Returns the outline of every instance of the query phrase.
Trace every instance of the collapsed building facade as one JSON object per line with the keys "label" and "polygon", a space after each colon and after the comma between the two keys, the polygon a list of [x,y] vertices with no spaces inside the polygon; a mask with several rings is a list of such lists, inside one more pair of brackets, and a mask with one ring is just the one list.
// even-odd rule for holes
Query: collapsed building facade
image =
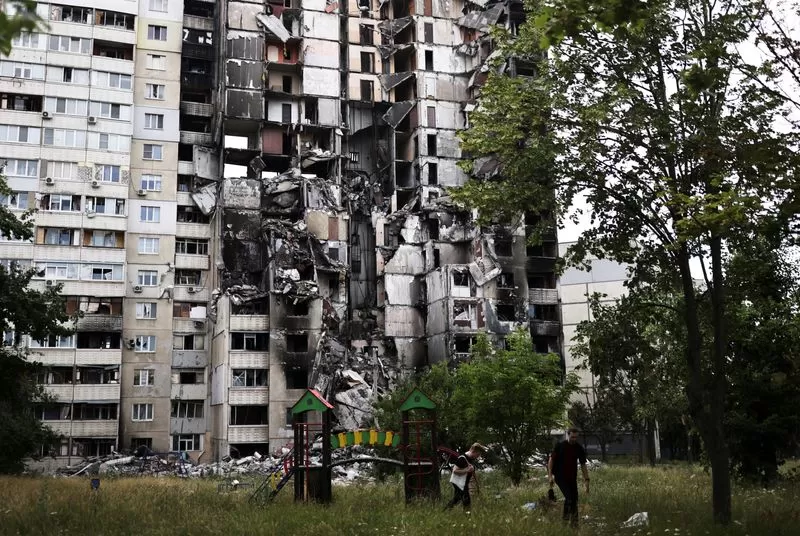
{"label": "collapsed building facade", "polygon": [[[465,359],[478,332],[487,331],[498,346],[517,325],[528,326],[537,351],[560,352],[561,333],[555,275],[556,234],[544,234],[542,246],[526,246],[526,224],[478,228],[474,214],[451,203],[446,189],[465,183],[457,132],[466,126],[490,67],[523,76],[531,70],[517,59],[495,66],[489,28],[499,24],[514,32],[524,19],[522,1],[460,0],[218,0],[128,0],[130,35],[121,46],[95,38],[97,53],[111,70],[129,72],[130,114],[134,118],[132,147],[122,153],[123,180],[97,186],[106,190],[124,186],[117,197],[130,199],[118,235],[101,240],[120,249],[118,275],[103,276],[103,289],[65,288],[70,295],[113,296],[108,306],[83,308],[88,315],[101,311],[117,323],[94,330],[116,333],[116,341],[103,346],[108,362],[73,347],[72,370],[84,359],[114,368],[116,388],[103,390],[106,447],[120,450],[144,445],[157,451],[185,450],[205,461],[276,450],[291,441],[289,409],[307,387],[316,388],[335,403],[340,426],[357,427],[368,421],[370,399],[402,375],[435,362]],[[11,188],[32,193],[50,188],[46,173],[33,185],[13,180]],[[3,243],[0,259],[39,258]],[[67,438],[74,427],[77,399],[70,398],[70,424],[56,423]],[[475,167],[478,174],[494,174],[496,165],[488,159]],[[75,28],[57,21],[54,28],[66,35]],[[72,0],[95,13],[94,1]],[[35,245],[45,256],[37,265],[56,258]],[[68,60],[51,54],[54,65]]]}

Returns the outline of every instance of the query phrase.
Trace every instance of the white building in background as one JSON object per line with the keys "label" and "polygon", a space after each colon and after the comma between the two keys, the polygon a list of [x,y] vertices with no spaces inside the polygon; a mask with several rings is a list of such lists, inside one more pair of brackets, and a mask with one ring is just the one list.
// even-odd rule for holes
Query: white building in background
{"label": "white building in background", "polygon": [[[625,282],[628,278],[627,265],[610,260],[592,259],[590,271],[584,271],[574,268],[568,268],[559,280],[559,293],[561,300],[561,319],[563,327],[563,356],[567,372],[577,372],[581,380],[581,387],[591,395],[594,382],[591,374],[586,370],[575,370],[581,363],[573,354],[572,350],[575,344],[574,338],[578,324],[591,319],[590,297],[596,293],[605,295],[601,301],[612,302],[626,294]],[[559,243],[559,256],[563,256],[573,243]]]}

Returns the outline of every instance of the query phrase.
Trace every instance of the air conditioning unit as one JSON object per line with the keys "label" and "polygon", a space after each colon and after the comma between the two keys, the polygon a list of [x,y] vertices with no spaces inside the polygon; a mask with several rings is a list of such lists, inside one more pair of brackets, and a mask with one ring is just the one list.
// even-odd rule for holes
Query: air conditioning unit
{"label": "air conditioning unit", "polygon": [[200,329],[204,328],[205,324],[204,321],[196,320],[194,323],[195,328]]}
{"label": "air conditioning unit", "polygon": [[96,214],[97,213],[93,210],[89,209],[86,212],[87,219],[88,218],[94,218]]}
{"label": "air conditioning unit", "polygon": [[42,114],[42,118],[45,119],[51,119],[51,115],[50,112],[46,111],[43,111]]}
{"label": "air conditioning unit", "polygon": [[93,125],[97,123],[97,118],[94,116],[89,116],[88,119],[88,124],[89,124]]}
{"label": "air conditioning unit", "polygon": [[45,179],[45,183],[48,185],[53,185],[55,181],[54,180],[52,177],[48,177]]}
{"label": "air conditioning unit", "polygon": [[99,188],[100,186],[100,182],[97,180],[92,180],[91,183],[91,187],[94,188]]}
{"label": "air conditioning unit", "polygon": [[135,339],[129,339],[126,343],[126,345],[128,348],[129,349],[134,349],[135,347]]}
{"label": "air conditioning unit", "polygon": [[197,293],[199,289],[195,287],[189,286],[191,287],[187,287],[187,292],[191,294]]}
{"label": "air conditioning unit", "polygon": [[140,293],[143,291],[143,287],[140,285],[134,285],[133,288],[134,293]]}
{"label": "air conditioning unit", "polygon": [[46,284],[47,287],[51,287],[55,285],[55,281],[53,280],[46,280],[45,284]]}
{"label": "air conditioning unit", "polygon": [[147,195],[147,191],[143,189],[139,189],[137,193],[139,197],[140,196],[143,197]]}

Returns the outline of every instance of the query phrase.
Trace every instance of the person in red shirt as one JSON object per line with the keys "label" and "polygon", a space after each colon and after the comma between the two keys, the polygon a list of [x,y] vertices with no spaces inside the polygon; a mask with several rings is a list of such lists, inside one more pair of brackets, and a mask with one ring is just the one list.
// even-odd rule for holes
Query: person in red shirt
{"label": "person in red shirt", "polygon": [[585,484],[586,493],[589,493],[589,479],[585,449],[577,442],[579,432],[577,428],[570,428],[568,439],[557,443],[548,461],[548,471],[550,486],[557,484],[565,499],[563,514],[564,521],[569,520],[574,528],[578,525],[578,503],[577,466],[580,462]]}

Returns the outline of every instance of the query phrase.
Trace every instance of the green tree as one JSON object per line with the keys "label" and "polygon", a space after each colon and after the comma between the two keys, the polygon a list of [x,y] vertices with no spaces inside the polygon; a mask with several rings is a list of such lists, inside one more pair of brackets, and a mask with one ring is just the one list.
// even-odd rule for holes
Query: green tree
{"label": "green tree", "polygon": [[[578,265],[590,254],[633,264],[631,287],[647,286],[664,293],[677,295],[685,341],[686,393],[690,414],[701,435],[712,467],[712,502],[715,521],[728,524],[731,518],[730,449],[724,428],[728,381],[729,328],[723,255],[725,250],[756,234],[781,236],[787,233],[798,212],[798,128],[788,115],[787,99],[776,90],[786,69],[781,63],[757,54],[747,58],[740,53],[753,35],[753,17],[764,17],[766,3],[734,0],[658,0],[654,2],[620,3],[616,1],[559,0],[528,4],[528,18],[513,41],[496,32],[506,55],[538,62],[535,80],[492,74],[480,95],[480,105],[470,117],[471,128],[462,137],[463,149],[474,158],[492,158],[500,162],[501,176],[474,180],[452,196],[479,209],[485,219],[527,211],[551,211],[561,219],[575,215],[570,209],[579,195],[585,198],[593,227],[583,232],[566,259]],[[691,263],[701,264],[707,280],[702,291],[696,287]],[[702,314],[707,312],[711,336],[707,345],[701,332]],[[699,296],[707,292],[710,306],[703,311]],[[473,160],[465,164],[467,171],[478,172]]]}
{"label": "green tree", "polygon": [[[37,405],[48,401],[41,387],[35,383],[35,374],[41,368],[38,364],[29,360],[30,354],[24,347],[14,345],[0,346],[0,435],[3,439],[3,447],[0,451],[0,473],[20,472],[24,467],[23,458],[36,455],[37,449],[42,445],[52,444],[56,436],[38,418],[35,410]],[[41,292],[29,288],[29,284],[35,273],[35,269],[10,269],[0,266],[0,332],[30,335],[34,339],[42,339],[51,334],[65,334],[69,332],[62,323],[68,320],[63,301],[59,294],[60,287],[53,287]],[[32,240],[33,235],[29,212],[18,218],[0,203],[0,235],[12,239]],[[11,194],[4,179],[0,176],[0,197]]]}
{"label": "green tree", "polygon": [[471,360],[458,368],[454,402],[463,412],[470,436],[481,442],[499,445],[502,449],[501,456],[504,471],[511,479],[515,486],[523,479],[527,459],[548,442],[552,430],[565,424],[565,411],[571,395],[577,390],[578,378],[572,373],[563,376],[558,356],[538,354],[534,350],[529,333],[522,328],[508,336],[509,349],[487,353],[486,335],[481,333]]}
{"label": "green tree", "polygon": [[609,444],[619,441],[623,423],[619,416],[616,405],[609,394],[601,390],[593,389],[591,400],[588,392],[584,392],[585,402],[580,400],[573,402],[567,415],[572,424],[580,428],[583,435],[596,438],[601,451],[601,458],[603,462],[607,461],[607,448]]}
{"label": "green tree", "polygon": [[30,32],[35,30],[42,22],[36,13],[36,0],[13,0],[5,3],[13,8],[10,14],[0,10],[0,53],[6,56],[11,52],[13,39],[22,32],[26,31]]}

